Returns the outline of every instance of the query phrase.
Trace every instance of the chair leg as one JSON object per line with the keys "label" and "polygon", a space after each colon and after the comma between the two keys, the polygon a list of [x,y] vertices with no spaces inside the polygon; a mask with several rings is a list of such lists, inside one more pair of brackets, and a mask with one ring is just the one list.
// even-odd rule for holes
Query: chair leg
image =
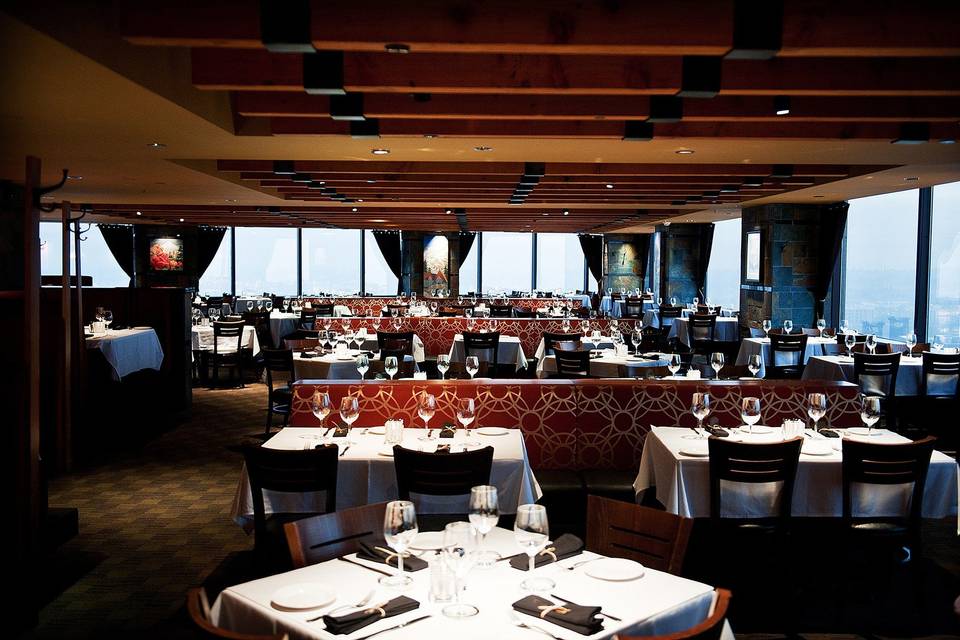
{"label": "chair leg", "polygon": [[268,400],[267,419],[266,423],[265,434],[270,434],[272,427],[273,409],[273,405],[272,401]]}

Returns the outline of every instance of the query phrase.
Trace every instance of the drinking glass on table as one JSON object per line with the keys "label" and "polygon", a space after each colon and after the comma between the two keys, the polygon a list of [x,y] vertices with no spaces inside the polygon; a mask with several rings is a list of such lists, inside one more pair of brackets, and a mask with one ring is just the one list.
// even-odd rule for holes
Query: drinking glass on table
{"label": "drinking glass on table", "polygon": [[367,354],[361,354],[357,356],[355,361],[356,367],[358,371],[361,375],[361,381],[363,381],[366,373],[369,369],[369,360]]}
{"label": "drinking glass on table", "polygon": [[870,354],[874,354],[877,346],[877,338],[875,334],[870,334],[866,336],[865,345],[868,350]]}
{"label": "drinking glass on table", "polygon": [[465,360],[465,367],[472,381],[479,370],[479,361],[477,356],[468,356]]}
{"label": "drinking glass on table", "polygon": [[760,354],[751,354],[748,359],[747,365],[748,369],[754,377],[757,377],[759,371],[762,367],[762,363]]}
{"label": "drinking glass on table", "polygon": [[943,352],[946,340],[945,336],[941,335],[935,335],[932,342],[931,347],[934,352]]}
{"label": "drinking glass on table", "polygon": [[760,399],[756,397],[743,397],[741,403],[741,419],[747,427],[746,432],[753,434],[753,426],[761,419],[761,408]]}
{"label": "drinking glass on table", "polygon": [[844,343],[847,349],[847,356],[852,358],[852,350],[856,343],[856,338],[854,334],[850,333],[845,333]]}
{"label": "drinking glass on table", "polygon": [[220,314],[220,310],[216,308],[208,308],[208,316],[211,320],[215,321],[219,318]]}
{"label": "drinking glass on table", "polygon": [[314,416],[319,420],[321,429],[324,425],[325,418],[332,412],[332,403],[328,393],[317,391],[313,395],[311,401],[311,410]]}
{"label": "drinking glass on table", "polygon": [[793,328],[793,324],[792,320],[783,320],[783,329],[785,334],[790,334]]}
{"label": "drinking glass on table", "polygon": [[352,433],[351,425],[356,421],[359,416],[359,407],[358,398],[354,396],[341,398],[340,409],[340,418],[346,423],[348,430],[348,435],[347,440],[349,444],[353,442]]}
{"label": "drinking glass on table", "polygon": [[634,349],[634,353],[639,354],[642,345],[643,339],[642,326],[638,322],[634,328],[632,335],[632,340]]}
{"label": "drinking glass on table", "polygon": [[[546,510],[543,505],[525,504],[518,507],[514,526],[515,540],[528,556],[529,560],[528,571],[532,573],[535,568],[535,556],[545,548],[549,540],[549,527]],[[546,591],[552,589],[555,585],[554,580],[544,577],[537,577],[529,576],[521,584],[521,588],[528,591]]]}
{"label": "drinking glass on table", "polygon": [[249,299],[246,303],[247,311],[250,312],[253,310],[254,306],[254,301]]}
{"label": "drinking glass on table", "polygon": [[472,332],[474,331],[476,325],[476,321],[472,316],[468,314],[466,321],[466,325],[467,331]]}
{"label": "drinking glass on table", "polygon": [[918,341],[917,336],[915,332],[911,332],[905,337],[908,348],[908,357],[913,357],[913,350],[916,345]]}
{"label": "drinking glass on table", "polygon": [[725,363],[725,355],[721,352],[714,352],[711,354],[710,363],[711,367],[715,372],[715,378],[719,380],[719,373],[722,369]]}
{"label": "drinking glass on table", "polygon": [[615,319],[611,319],[609,323],[609,326],[610,334],[613,335],[618,331],[619,326],[619,322]]}
{"label": "drinking glass on table", "polygon": [[670,306],[676,306],[677,302],[677,298],[675,297],[670,297]]}
{"label": "drinking glass on table", "polygon": [[409,501],[398,501],[387,502],[385,510],[383,530],[385,542],[397,553],[397,565],[398,571],[397,575],[381,577],[378,583],[393,588],[404,588],[412,583],[412,579],[404,574],[403,565],[403,559],[418,533],[418,527],[414,504]]}
{"label": "drinking glass on table", "polygon": [[860,415],[862,421],[867,428],[867,435],[872,437],[873,433],[872,428],[879,420],[881,416],[881,409],[880,398],[875,396],[863,396]]}
{"label": "drinking glass on table", "polygon": [[580,327],[581,333],[585,336],[589,335],[590,329],[590,323],[588,319],[583,319],[580,323]]}
{"label": "drinking glass on table", "polygon": [[696,392],[692,394],[691,412],[698,422],[695,432],[697,438],[704,438],[702,430],[703,421],[709,414],[711,410],[711,399],[709,394],[700,392]]}
{"label": "drinking glass on table", "polygon": [[381,324],[381,318],[380,316],[376,316],[373,318],[372,325],[375,332],[379,332],[379,331]]}
{"label": "drinking glass on table", "polygon": [[462,424],[464,431],[464,444],[468,446],[476,446],[478,443],[471,441],[471,436],[470,425],[474,420],[476,416],[475,406],[475,402],[473,398],[462,398],[457,400],[456,413],[457,420]]}
{"label": "drinking glass on table", "polygon": [[442,611],[445,616],[453,618],[462,618],[474,616],[480,611],[476,606],[461,603],[461,595],[466,577],[476,560],[476,555],[478,547],[478,538],[477,531],[471,523],[462,521],[447,524],[443,533],[442,553],[445,561],[454,574],[455,582],[455,603],[443,607]]}
{"label": "drinking glass on table", "polygon": [[816,327],[821,338],[823,337],[823,332],[826,328],[826,324],[825,319],[819,318],[816,323]]}
{"label": "drinking glass on table", "polygon": [[662,301],[663,303],[662,297],[658,297],[657,300],[657,307],[660,308],[658,307],[662,306]]}
{"label": "drinking glass on table", "polygon": [[769,338],[769,333],[772,328],[772,323],[770,319],[765,319],[762,323],[762,329],[764,333],[765,338]]}
{"label": "drinking glass on table", "polygon": [[700,299],[698,297],[694,297],[693,299],[693,303],[694,309],[700,303]]}
{"label": "drinking glass on table", "polygon": [[108,332],[113,321],[113,315],[111,310],[105,309],[103,312],[103,321]]}
{"label": "drinking glass on table", "polygon": [[486,485],[471,487],[469,507],[469,521],[480,535],[479,548],[477,555],[477,565],[481,567],[491,567],[501,557],[498,552],[491,550],[483,550],[486,535],[497,525],[499,518],[498,493],[496,486]]}
{"label": "drinking glass on table", "polygon": [[424,422],[426,433],[418,439],[425,441],[433,440],[432,435],[432,431],[429,427],[429,420],[435,415],[436,409],[436,398],[431,394],[423,393],[418,400],[418,415]]}
{"label": "drinking glass on table", "polygon": [[678,372],[682,365],[681,359],[679,354],[671,354],[669,358],[667,367],[670,372],[672,376],[676,376]]}
{"label": "drinking glass on table", "polygon": [[498,320],[494,318],[495,319],[490,319],[488,323],[489,330],[492,332],[496,332],[498,329]]}
{"label": "drinking glass on table", "polygon": [[394,317],[392,322],[394,330],[397,331],[401,330],[402,324],[402,320],[399,316],[395,316],[397,317]]}
{"label": "drinking glass on table", "polygon": [[268,312],[272,312],[273,307],[273,303],[272,300],[267,300],[265,303],[265,308]]}
{"label": "drinking glass on table", "polygon": [[827,398],[825,393],[810,393],[807,399],[807,411],[808,415],[813,422],[812,428],[815,432],[819,430],[818,425],[820,419],[824,417],[827,407]]}
{"label": "drinking glass on table", "polygon": [[442,379],[445,379],[445,373],[449,370],[450,366],[450,359],[449,354],[439,354],[437,357],[437,369],[441,374]]}
{"label": "drinking glass on table", "polygon": [[398,360],[396,356],[389,356],[384,359],[384,371],[390,378],[392,381],[398,370]]}

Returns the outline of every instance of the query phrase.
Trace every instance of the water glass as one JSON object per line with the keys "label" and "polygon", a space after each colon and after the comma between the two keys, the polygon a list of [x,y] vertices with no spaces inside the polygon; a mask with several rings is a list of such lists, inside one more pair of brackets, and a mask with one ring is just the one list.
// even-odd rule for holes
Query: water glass
{"label": "water glass", "polygon": [[826,327],[826,323],[823,318],[819,318],[816,323],[816,327],[821,338],[823,337],[823,332]]}
{"label": "water glass", "polygon": [[826,394],[822,393],[810,393],[807,399],[807,411],[808,415],[813,422],[812,429],[818,432],[818,422],[825,415],[827,407],[827,401]]}
{"label": "water glass", "polygon": [[400,444],[403,442],[404,424],[402,419],[392,419],[385,422],[385,444],[390,446]]}
{"label": "water glass", "polygon": [[847,355],[848,357],[852,356],[852,350],[856,343],[856,338],[854,334],[850,333],[845,333],[844,343],[847,349]]}
{"label": "water glass", "polygon": [[483,550],[486,535],[498,524],[500,514],[499,509],[497,487],[489,485],[479,485],[471,488],[469,507],[469,520],[480,536],[479,550],[477,554],[477,565],[481,567],[491,567],[501,556],[496,551],[488,550]]}
{"label": "water glass", "polygon": [[762,328],[764,332],[765,337],[769,337],[769,332],[772,328],[772,323],[770,319],[765,319],[762,323]]}
{"label": "water glass", "polygon": [[[549,527],[546,510],[543,505],[525,504],[518,507],[514,526],[515,540],[528,556],[529,560],[528,570],[531,574],[535,568],[535,556],[546,547],[549,539]],[[555,587],[555,582],[551,579],[544,577],[531,577],[525,579],[521,584],[521,588],[528,591],[547,591]]]}
{"label": "water glass", "polygon": [[715,372],[715,378],[719,380],[719,372],[723,367],[725,363],[725,355],[721,352],[715,352],[711,354],[710,363],[711,367]]}
{"label": "water glass", "polygon": [[403,558],[410,546],[414,541],[418,532],[418,526],[414,504],[409,501],[392,501],[387,503],[385,510],[383,530],[385,542],[398,554],[398,574],[391,576],[385,576],[379,580],[380,584],[390,587],[401,589],[407,587],[412,583],[412,579],[404,574],[403,565]]}
{"label": "water glass", "polygon": [[783,323],[783,327],[784,333],[789,334],[790,334],[793,328],[793,324],[792,320],[784,320]]}
{"label": "water glass", "polygon": [[875,334],[871,334],[866,336],[865,345],[870,353],[870,354],[874,354],[877,346],[877,338]]}
{"label": "water glass", "polygon": [[672,376],[676,376],[682,364],[681,359],[679,354],[671,354],[669,358],[667,367],[670,372]]}
{"label": "water glass", "polygon": [[456,577],[443,555],[438,551],[426,557],[429,566],[430,578],[430,585],[429,598],[430,602],[443,604],[453,602],[456,597]]}
{"label": "water glass", "polygon": [[445,379],[445,373],[449,370],[450,366],[450,359],[449,354],[439,354],[437,357],[437,370],[440,372],[442,379]]}
{"label": "water glass", "polygon": [[396,356],[387,356],[384,361],[384,371],[389,375],[391,380],[393,380],[394,376],[398,371],[398,360]]}
{"label": "water glass", "polygon": [[916,345],[918,341],[916,333],[912,332],[906,335],[906,343],[908,347],[908,356],[913,356],[913,350]]}
{"label": "water glass", "polygon": [[359,354],[355,361],[356,367],[361,376],[361,381],[363,381],[366,373],[369,369],[369,361],[368,356],[364,354]]}
{"label": "water glass", "polygon": [[762,367],[762,360],[760,354],[751,354],[748,359],[747,365],[748,369],[754,377],[757,377],[759,372]]}
{"label": "water glass", "polygon": [[746,432],[753,434],[753,426],[761,419],[761,406],[760,399],[756,397],[743,397],[741,403],[741,419],[747,427]]}
{"label": "water glass", "polygon": [[782,429],[783,433],[782,436],[784,441],[798,437],[802,437],[804,429],[804,423],[802,420],[790,419],[785,419],[782,424]]}
{"label": "water glass", "polygon": [[476,530],[470,522],[452,522],[445,526],[443,534],[443,549],[442,554],[448,566],[455,576],[455,603],[442,608],[442,612],[446,617],[457,618],[471,617],[480,612],[476,606],[461,602],[461,595],[467,575],[474,565],[478,548],[478,536]]}
{"label": "water glass", "polygon": [[479,370],[479,361],[477,356],[468,356],[465,360],[465,367],[472,380],[476,374]]}
{"label": "water glass", "polygon": [[860,415],[861,419],[867,428],[867,436],[873,435],[872,428],[879,420],[881,416],[881,405],[879,397],[871,396],[863,396]]}

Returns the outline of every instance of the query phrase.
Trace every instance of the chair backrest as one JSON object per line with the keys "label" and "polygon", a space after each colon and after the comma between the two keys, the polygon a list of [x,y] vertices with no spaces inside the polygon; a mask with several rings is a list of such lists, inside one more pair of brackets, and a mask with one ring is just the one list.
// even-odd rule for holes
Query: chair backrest
{"label": "chair backrest", "polygon": [[671,327],[675,319],[680,318],[682,313],[682,307],[678,306],[661,305],[659,309],[658,316],[659,327],[662,329]]}
{"label": "chair backrest", "polygon": [[387,306],[390,316],[401,316],[405,314],[409,308],[409,305],[405,304],[388,303]]}
{"label": "chair backrest", "polygon": [[255,635],[236,632],[220,628],[213,624],[210,617],[210,607],[206,593],[202,587],[193,587],[187,591],[187,608],[189,616],[204,638],[235,640],[286,640],[287,634],[265,635]]}
{"label": "chair backrest", "polygon": [[723,635],[726,625],[726,620],[732,595],[729,590],[719,588],[714,591],[713,606],[707,618],[693,627],[682,631],[661,635],[633,636],[617,635],[618,640],[719,640]]}
{"label": "chair backrest", "polygon": [[378,350],[382,353],[384,349],[392,347],[392,350],[404,349],[404,355],[413,355],[413,347],[414,331],[391,332],[385,331],[377,331]]}
{"label": "chair backrest", "polygon": [[326,304],[314,304],[313,307],[314,317],[333,317],[334,313],[334,306],[331,302]]}
{"label": "chair backrest", "polygon": [[930,461],[936,438],[928,437],[921,440],[900,444],[880,444],[845,438],[842,442],[843,519],[848,523],[853,520],[852,485],[857,484],[889,485],[906,484],[913,484],[909,512],[903,517],[918,524],[922,511],[923,493]]}
{"label": "chair backrest", "polygon": [[689,316],[689,332],[691,343],[698,342],[713,342],[715,339],[715,330],[717,318],[716,314],[701,314],[697,313]]}
{"label": "chair backrest", "polygon": [[[835,337],[839,348],[842,352],[846,350],[846,336],[849,334],[841,333],[837,333]],[[854,334],[855,344],[861,344],[865,343],[866,339],[866,334]]]}
{"label": "chair backrest", "polygon": [[514,317],[519,318],[535,318],[537,314],[535,310],[529,308],[513,307],[513,313]]}
{"label": "chair backrest", "polygon": [[555,344],[561,342],[575,342],[579,343],[583,338],[583,334],[579,333],[563,333],[543,332],[542,336],[544,343],[544,356],[553,355],[555,350]]}
{"label": "chair backrest", "polygon": [[490,317],[509,318],[513,316],[513,309],[512,305],[495,305],[491,304],[489,307],[490,311]]}
{"label": "chair backrest", "polygon": [[631,298],[626,300],[624,304],[623,316],[631,318],[641,318],[643,315],[643,301],[640,299]]}
{"label": "chair backrest", "polygon": [[890,398],[895,395],[896,383],[901,357],[899,353],[887,354],[873,354],[858,352],[854,352],[854,383],[860,386],[862,394],[869,396],[877,396],[883,398]]}
{"label": "chair backrest", "polygon": [[587,506],[587,532],[586,549],[603,555],[631,559],[656,570],[680,575],[689,538],[693,525],[693,520],[658,510],[612,499],[589,495]]}
{"label": "chair backrest", "polygon": [[573,376],[585,377],[590,375],[590,351],[586,350],[567,350],[555,349],[554,354],[556,361],[556,365],[557,375],[562,377]]}
{"label": "chair backrest", "polygon": [[798,373],[802,373],[808,339],[807,335],[799,333],[784,334],[780,333],[770,333],[771,351],[771,362],[769,366],[794,369]]}
{"label": "chair backrest", "polygon": [[921,383],[921,395],[932,397],[957,397],[960,389],[960,353],[952,354],[924,351],[922,355],[922,363],[923,369]]}
{"label": "chair backrest", "polygon": [[266,382],[269,389],[273,390],[273,374],[280,373],[286,374],[289,381],[294,380],[293,352],[289,349],[279,349],[263,348],[261,352],[263,359],[263,363],[266,375]]}
{"label": "chair backrest", "polygon": [[298,493],[325,491],[326,495],[325,513],[335,511],[338,463],[338,447],[334,445],[323,446],[310,450],[280,450],[250,445],[242,447],[251,490],[254,513],[255,535],[261,539],[265,532],[266,520],[263,490]]}
{"label": "chair backrest", "polygon": [[465,356],[469,356],[474,355],[478,356],[478,361],[485,361],[489,362],[495,371],[498,365],[498,357],[500,333],[498,332],[477,333],[464,331],[462,334]]}
{"label": "chair backrest", "polygon": [[316,348],[320,342],[318,338],[305,338],[301,339],[285,338],[283,339],[284,348],[293,351],[302,351]]}
{"label": "chair backrest", "polygon": [[460,308],[447,306],[443,306],[438,309],[437,315],[440,317],[456,317],[462,315]]}
{"label": "chair backrest", "polygon": [[223,346],[230,344],[235,337],[236,343],[235,351],[232,344],[226,353],[235,354],[239,354],[241,350],[244,326],[244,322],[242,321],[214,322],[213,327],[214,338],[213,343],[213,351],[214,355],[220,355],[221,339],[223,339]]}
{"label": "chair backrest", "polygon": [[472,487],[489,484],[493,455],[493,447],[489,446],[477,450],[458,453],[427,453],[410,450],[395,444],[393,451],[399,499],[409,501],[411,492],[428,495],[468,495]]}
{"label": "chair backrest", "polygon": [[752,484],[782,482],[777,516],[784,521],[791,515],[793,490],[802,442],[801,438],[795,438],[782,442],[763,444],[750,444],[730,441],[716,437],[708,437],[710,488],[710,510],[712,519],[722,518],[722,500],[721,481],[726,481]]}
{"label": "chair backrest", "polygon": [[382,537],[383,524],[386,502],[381,502],[310,517],[284,524],[284,529],[294,568],[299,568],[343,556],[358,551],[361,542],[374,540]]}
{"label": "chair backrest", "polygon": [[316,309],[301,308],[298,327],[302,329],[314,329],[316,321],[317,313]]}

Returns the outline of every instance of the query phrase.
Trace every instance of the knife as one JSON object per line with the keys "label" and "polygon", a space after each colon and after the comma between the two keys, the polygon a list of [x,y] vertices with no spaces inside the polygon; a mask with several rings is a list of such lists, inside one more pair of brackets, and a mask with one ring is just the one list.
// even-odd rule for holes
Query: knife
{"label": "knife", "polygon": [[393,576],[397,574],[391,573],[375,568],[369,566],[365,564],[344,557],[337,558],[344,562],[349,563],[376,573],[386,576]]}
{"label": "knife", "polygon": [[339,457],[343,457],[349,449],[352,446],[348,444],[339,455]]}
{"label": "knife", "polygon": [[419,617],[378,631],[367,635],[356,638],[353,640],[367,640],[367,639],[389,631],[394,630],[408,626],[433,616],[429,615],[424,615]]}

